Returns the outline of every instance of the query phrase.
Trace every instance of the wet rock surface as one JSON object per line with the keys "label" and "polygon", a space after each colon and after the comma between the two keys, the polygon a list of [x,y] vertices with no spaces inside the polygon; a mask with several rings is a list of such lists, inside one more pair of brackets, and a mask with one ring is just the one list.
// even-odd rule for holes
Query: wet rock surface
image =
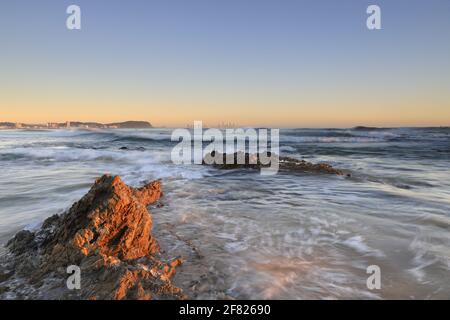
{"label": "wet rock surface", "polygon": [[145,148],[143,147],[136,147],[134,148],[132,147],[123,146],[119,148],[119,150],[126,151],[145,151]]}
{"label": "wet rock surface", "polygon": [[258,169],[270,167],[270,161],[278,161],[279,165],[279,171],[293,173],[318,173],[350,176],[350,174],[335,168],[328,164],[322,163],[315,164],[304,160],[300,160],[293,158],[275,155],[268,152],[267,153],[253,154],[241,152],[237,152],[232,154],[227,154],[214,151],[206,155],[203,161],[203,165],[210,165],[219,169]]}
{"label": "wet rock surface", "polygon": [[[5,299],[182,299],[186,296],[171,281],[177,267],[183,262],[179,257],[162,258],[158,243],[152,234],[152,218],[146,206],[154,204],[162,197],[161,185],[158,180],[139,188],[128,187],[119,177],[106,175],[97,180],[89,192],[65,213],[59,216],[55,215],[45,220],[39,232],[21,231],[7,243],[7,252],[0,260],[0,298]],[[67,286],[67,279],[72,275],[67,273],[68,266],[76,266],[80,268],[80,289],[70,290]]]}

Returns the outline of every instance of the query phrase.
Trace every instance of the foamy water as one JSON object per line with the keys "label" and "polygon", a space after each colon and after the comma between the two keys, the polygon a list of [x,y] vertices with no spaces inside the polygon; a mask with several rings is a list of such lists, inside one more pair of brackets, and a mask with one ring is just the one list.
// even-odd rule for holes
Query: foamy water
{"label": "foamy water", "polygon": [[[43,131],[0,131],[0,243],[4,243],[22,228],[36,229],[46,217],[65,210],[88,190],[95,178],[105,173],[121,175],[126,183],[137,186],[149,180],[162,178],[165,195],[162,208],[151,208],[155,224],[155,232],[168,256],[182,255],[187,259],[174,281],[196,298],[305,299],[376,298],[450,298],[450,132],[447,128],[376,130],[306,129],[281,130],[280,146],[281,154],[316,162],[325,162],[352,172],[352,178],[312,174],[294,175],[285,173],[274,176],[260,176],[258,172],[245,170],[224,171],[197,165],[173,165],[169,159],[172,146],[169,129],[96,131],[67,130]],[[370,265],[379,265],[382,273],[382,290],[369,291],[366,286],[366,268]]]}

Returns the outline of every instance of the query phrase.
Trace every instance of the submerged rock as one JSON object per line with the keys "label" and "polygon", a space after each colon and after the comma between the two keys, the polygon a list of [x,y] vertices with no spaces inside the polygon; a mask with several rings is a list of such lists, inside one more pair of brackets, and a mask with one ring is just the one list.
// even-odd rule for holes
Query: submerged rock
{"label": "submerged rock", "polygon": [[123,146],[119,148],[119,150],[126,151],[130,150],[135,151],[145,151],[145,148],[144,147],[140,147],[132,148],[125,146]]}
{"label": "submerged rock", "polygon": [[[170,279],[174,275],[176,267],[183,262],[179,257],[169,262],[160,261],[158,241],[151,234],[152,218],[146,206],[154,203],[162,196],[161,185],[158,180],[140,188],[133,188],[125,185],[119,177],[105,175],[96,181],[88,193],[61,216],[55,215],[47,219],[40,230],[34,233],[27,231],[21,231],[7,243],[8,254],[1,261],[0,273],[8,275],[8,280],[0,284],[0,298],[67,299],[179,299],[184,298],[182,291],[171,283]],[[67,266],[79,266],[81,285],[79,290],[68,290],[66,283],[68,277]]]}
{"label": "submerged rock", "polygon": [[[241,169],[245,168],[254,169],[259,169],[271,166],[267,162],[263,161],[262,156],[272,158],[271,161],[278,161],[279,165],[279,170],[283,172],[298,173],[320,173],[351,176],[350,174],[335,168],[328,164],[321,163],[315,164],[304,160],[300,160],[288,157],[273,155],[269,152],[262,154],[254,154],[239,152],[231,154],[220,153],[213,150],[211,153],[207,154],[203,160],[203,165],[211,165],[219,169]],[[240,157],[243,161],[239,164],[238,160]],[[218,163],[213,160],[219,160],[219,163]]]}

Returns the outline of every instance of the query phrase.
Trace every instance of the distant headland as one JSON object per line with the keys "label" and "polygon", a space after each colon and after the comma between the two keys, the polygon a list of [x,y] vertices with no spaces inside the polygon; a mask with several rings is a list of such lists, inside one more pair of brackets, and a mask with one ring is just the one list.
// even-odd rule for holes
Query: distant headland
{"label": "distant headland", "polygon": [[105,124],[96,122],[67,121],[62,123],[51,123],[51,122],[43,124],[32,124],[9,122],[0,122],[0,129],[64,129],[71,128],[92,129],[90,128],[99,129],[142,129],[153,128],[150,122],[144,121],[129,121]]}

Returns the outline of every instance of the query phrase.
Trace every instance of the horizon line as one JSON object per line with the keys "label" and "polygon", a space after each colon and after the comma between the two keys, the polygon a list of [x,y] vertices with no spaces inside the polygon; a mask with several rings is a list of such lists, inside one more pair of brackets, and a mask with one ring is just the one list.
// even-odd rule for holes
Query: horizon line
{"label": "horizon line", "polygon": [[[380,129],[407,128],[450,128],[450,124],[446,125],[403,125],[389,125],[385,126],[375,125],[361,124],[349,126],[319,126],[285,125],[281,126],[253,125],[241,125],[229,122],[222,122],[214,126],[212,125],[204,125],[203,128],[208,128],[223,127],[230,124],[230,128],[268,128],[291,129],[352,129],[357,128]],[[94,123],[102,125],[110,125],[128,122],[147,122],[153,129],[162,128],[172,129],[179,128],[190,128],[191,124],[188,122],[184,125],[180,126],[159,124],[155,126],[151,121],[145,120],[134,120],[112,121],[105,122],[92,120],[86,121],[72,120],[68,121],[58,121],[36,122],[8,121],[0,121],[0,123],[7,123],[31,126],[45,126],[51,124],[81,123]],[[55,128],[49,127],[46,129],[77,129],[82,127],[73,127],[65,128],[67,127]],[[10,128],[13,129],[27,129],[25,128]],[[200,119],[195,121],[201,121]]]}

